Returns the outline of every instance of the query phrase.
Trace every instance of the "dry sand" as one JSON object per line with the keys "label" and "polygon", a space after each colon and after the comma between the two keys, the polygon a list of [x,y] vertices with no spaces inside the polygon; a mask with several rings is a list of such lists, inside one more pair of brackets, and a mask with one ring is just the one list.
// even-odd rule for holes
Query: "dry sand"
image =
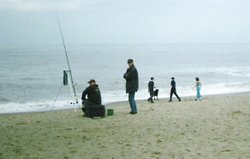
{"label": "dry sand", "polygon": [[127,102],[114,103],[107,106],[114,109],[114,115],[99,119],[84,118],[80,109],[75,112],[73,110],[48,112],[24,114],[8,115],[0,115],[1,126],[0,127],[0,159],[30,158],[35,159],[117,159],[169,159],[245,159],[250,158],[250,93],[238,94],[205,97],[203,101],[196,102],[190,98],[183,99],[182,103],[175,100],[169,104],[166,99],[161,99],[153,104],[151,104],[146,101],[137,101],[139,113],[135,115],[129,114],[129,107]]}

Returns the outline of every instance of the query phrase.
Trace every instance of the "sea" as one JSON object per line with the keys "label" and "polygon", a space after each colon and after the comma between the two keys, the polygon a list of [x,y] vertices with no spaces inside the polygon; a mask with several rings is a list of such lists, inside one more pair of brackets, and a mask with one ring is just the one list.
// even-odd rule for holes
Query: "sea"
{"label": "sea", "polygon": [[132,58],[139,73],[139,89],[135,97],[138,100],[145,100],[149,97],[148,88],[148,83],[151,77],[154,77],[156,89],[159,89],[159,98],[169,98],[169,94],[171,77],[175,77],[177,88],[177,92],[181,98],[189,96],[195,98],[196,91],[193,87],[195,84],[195,78],[199,77],[202,84],[201,93],[205,99],[207,95],[212,95],[245,92],[250,92],[250,44],[226,44],[222,43],[196,44],[190,44],[186,43],[174,44],[82,44],[67,44],[66,49],[71,69],[73,79],[79,103],[74,105],[75,99],[72,93],[71,87],[63,84],[63,71],[69,69],[67,63],[65,52],[62,44],[48,44],[20,45],[10,45],[0,46],[0,59],[1,63],[0,72],[1,76],[0,81],[0,114],[31,112],[42,111],[50,111],[60,109],[75,109],[81,105],[81,95],[83,90],[89,86],[87,82],[91,79],[95,79],[101,90],[102,99],[104,106],[114,102],[127,101],[127,95],[125,91],[125,82],[123,75],[128,67],[127,63],[127,59]]}

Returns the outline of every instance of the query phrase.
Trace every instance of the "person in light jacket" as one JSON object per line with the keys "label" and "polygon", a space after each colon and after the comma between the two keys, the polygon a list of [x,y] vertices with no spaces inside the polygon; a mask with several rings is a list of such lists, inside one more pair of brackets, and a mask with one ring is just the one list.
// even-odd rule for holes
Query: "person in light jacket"
{"label": "person in light jacket", "polygon": [[199,77],[197,77],[195,78],[196,82],[194,87],[196,88],[196,96],[195,100],[197,101],[198,100],[202,100],[202,97],[200,92],[201,88],[201,83]]}

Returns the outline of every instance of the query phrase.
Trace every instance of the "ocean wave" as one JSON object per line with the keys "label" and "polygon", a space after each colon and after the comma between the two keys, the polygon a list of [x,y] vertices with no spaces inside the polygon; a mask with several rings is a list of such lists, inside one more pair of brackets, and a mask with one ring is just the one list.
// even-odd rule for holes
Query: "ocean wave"
{"label": "ocean wave", "polygon": [[222,68],[217,68],[213,70],[215,71],[211,71],[219,74],[222,74],[234,76],[241,77],[250,77],[250,68],[248,67],[234,67],[230,68],[224,67],[220,67]]}
{"label": "ocean wave", "polygon": [[197,74],[212,74],[216,75],[217,74],[228,75],[240,77],[250,77],[250,67],[208,67],[204,68],[200,67],[202,68],[189,68],[178,71],[176,71],[176,74],[182,75]]}
{"label": "ocean wave", "polygon": [[0,97],[0,103],[5,103],[11,101],[7,99],[5,99],[7,98]]}
{"label": "ocean wave", "polygon": [[0,104],[0,114],[9,114],[18,113],[35,112],[51,111],[55,110],[68,109],[72,108],[73,109],[78,108],[80,107],[80,103],[78,104],[73,104],[69,101],[56,101],[58,102],[50,101],[41,101],[37,102],[31,102],[17,103],[13,102],[2,104]]}
{"label": "ocean wave", "polygon": [[[5,103],[0,103],[0,114],[13,113],[33,112],[40,111],[50,111],[62,109],[75,109],[81,107],[81,101],[77,104],[71,104],[72,100],[57,99],[59,100],[52,100],[32,102],[25,102],[21,103],[9,102],[7,99]],[[221,83],[209,84],[203,83],[201,90],[201,94],[204,96],[208,95],[225,94],[231,93],[250,92],[250,82],[236,82],[232,83]],[[128,97],[124,90],[120,90],[116,91],[102,91],[102,97],[104,105],[108,105],[108,103],[123,101],[127,101]],[[177,86],[177,92],[180,97],[195,96],[196,90],[191,87],[193,86]],[[135,96],[136,100],[146,100],[149,96],[148,90],[145,88],[143,89],[139,89]],[[170,88],[166,88],[158,87],[159,91],[159,98],[169,98],[169,92]],[[4,100],[6,99],[1,99]]]}
{"label": "ocean wave", "polygon": [[[195,69],[196,73],[201,73],[206,74],[204,73],[214,74],[218,74],[234,76],[241,77],[250,77],[250,67],[220,67],[214,68],[210,67],[212,68],[207,68]],[[195,72],[190,70],[189,70],[189,72]]]}

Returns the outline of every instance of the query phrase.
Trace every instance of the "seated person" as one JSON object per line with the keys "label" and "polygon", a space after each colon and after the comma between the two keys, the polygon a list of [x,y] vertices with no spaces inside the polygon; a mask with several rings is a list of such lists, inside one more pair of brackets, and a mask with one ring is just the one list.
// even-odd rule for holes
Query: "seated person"
{"label": "seated person", "polygon": [[[92,79],[88,82],[89,84],[89,86],[83,91],[82,96],[82,110],[85,114],[85,116],[87,116],[89,108],[92,106],[96,106],[100,105],[101,107],[101,93],[99,88],[94,79]],[[87,95],[87,100],[86,98]]]}

